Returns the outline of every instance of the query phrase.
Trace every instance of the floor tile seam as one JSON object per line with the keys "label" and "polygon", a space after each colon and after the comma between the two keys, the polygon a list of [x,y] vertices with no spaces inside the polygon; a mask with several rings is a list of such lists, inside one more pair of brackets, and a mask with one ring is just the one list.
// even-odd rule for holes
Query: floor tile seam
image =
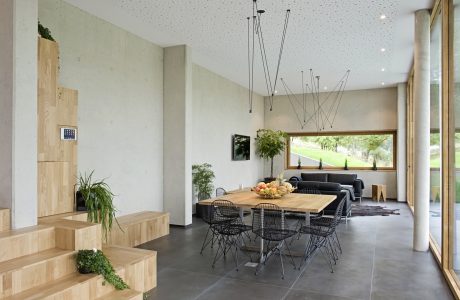
{"label": "floor tile seam", "polygon": [[356,300],[356,298],[351,298],[347,296],[336,295],[328,293],[323,293],[315,290],[305,289],[295,288],[291,288],[290,287],[289,292],[294,291],[303,291],[310,292],[310,293],[322,295],[335,297],[339,297],[343,298],[347,300]]}
{"label": "floor tile seam", "polygon": [[377,243],[378,225],[377,223],[377,226],[376,231],[374,236],[375,242],[374,249],[373,247],[372,264],[371,275],[370,286],[369,299],[373,298],[372,297],[373,287],[375,264],[376,253]]}
{"label": "floor tile seam", "polygon": [[211,285],[206,288],[198,295],[194,298],[193,299],[193,300],[197,300],[198,299],[206,293],[211,290],[216,286],[217,286],[219,282],[220,282],[224,279],[226,278],[224,277],[220,277],[218,280]]}

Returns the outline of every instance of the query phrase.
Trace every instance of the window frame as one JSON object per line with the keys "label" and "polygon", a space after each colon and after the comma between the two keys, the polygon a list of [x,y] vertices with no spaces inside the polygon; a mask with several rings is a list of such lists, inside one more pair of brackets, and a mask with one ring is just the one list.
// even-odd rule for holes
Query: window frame
{"label": "window frame", "polygon": [[[378,167],[377,170],[373,170],[372,167],[348,167],[348,170],[361,170],[384,171],[396,171],[397,161],[397,130],[369,130],[367,131],[335,131],[313,132],[288,132],[287,134],[285,158],[285,169],[293,170],[299,168],[296,166],[290,166],[290,147],[291,137],[302,136],[334,136],[343,135],[341,136],[350,135],[393,135],[393,167]],[[313,166],[301,166],[300,170],[317,170],[320,168]],[[344,167],[323,167],[322,170],[344,170]]]}

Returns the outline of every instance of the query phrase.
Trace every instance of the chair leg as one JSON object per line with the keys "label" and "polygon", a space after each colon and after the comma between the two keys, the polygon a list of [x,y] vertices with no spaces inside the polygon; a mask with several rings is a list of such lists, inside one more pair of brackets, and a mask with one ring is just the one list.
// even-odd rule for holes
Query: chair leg
{"label": "chair leg", "polygon": [[339,250],[340,254],[342,254],[342,250],[340,242],[336,231],[334,231],[334,236]]}
{"label": "chair leg", "polygon": [[216,261],[221,257],[224,251],[223,247],[226,247],[224,246],[223,245],[224,241],[224,237],[220,235],[216,238],[218,238],[218,248],[216,252],[212,266],[214,269]]}
{"label": "chair leg", "polygon": [[292,254],[289,247],[288,243],[284,242],[286,246],[286,248],[288,251],[289,256],[292,264],[293,264],[294,268],[295,270],[296,268],[296,266],[294,260],[292,256]]}
{"label": "chair leg", "polygon": [[209,243],[212,239],[214,237],[211,237],[211,240],[207,241],[208,239],[209,231],[211,230],[211,226],[209,226],[204,239],[203,242],[200,252],[201,255],[204,249]]}
{"label": "chair leg", "polygon": [[278,250],[281,263],[282,271],[282,278],[284,281],[284,273],[285,275],[284,268],[283,260],[282,256],[283,258],[283,253],[281,249],[279,247]]}
{"label": "chair leg", "polygon": [[331,271],[332,274],[333,272],[333,267],[330,256],[327,252],[327,250],[323,249],[323,247],[322,245],[319,249],[322,254],[323,258],[328,261]]}

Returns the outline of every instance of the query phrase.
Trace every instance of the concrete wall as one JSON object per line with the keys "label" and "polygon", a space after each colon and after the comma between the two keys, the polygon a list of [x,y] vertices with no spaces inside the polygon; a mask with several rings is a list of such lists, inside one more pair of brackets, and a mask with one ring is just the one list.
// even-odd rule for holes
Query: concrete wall
{"label": "concrete wall", "polygon": [[[216,176],[214,183],[215,187],[222,187],[229,190],[238,188],[240,184],[251,186],[255,184],[258,179],[263,178],[263,162],[255,154],[254,140],[257,130],[264,127],[264,108],[263,97],[255,94],[253,113],[249,115],[248,93],[247,89],[199,66],[193,65],[193,129],[192,160],[193,164],[211,163]],[[232,161],[232,137],[233,133],[251,136],[251,159],[247,161]]]}
{"label": "concrete wall", "polygon": [[170,47],[164,48],[164,108],[163,112],[164,124],[164,142],[163,146],[164,156],[164,167],[163,171],[164,179],[164,209],[170,213],[170,223],[176,225],[188,225],[192,223],[192,173],[191,153],[192,143],[192,126],[191,122],[192,114],[192,72],[191,49],[184,45]]}
{"label": "concrete wall", "polygon": [[[393,130],[397,129],[397,88],[385,88],[383,89],[374,89],[366,90],[346,91],[343,96],[338,113],[332,128],[325,128],[325,131],[353,131],[376,130]],[[269,112],[268,99],[265,100],[265,128],[281,130],[288,132],[316,132],[316,126],[311,122],[302,130],[295,113],[286,95],[285,96],[277,96],[274,100],[273,112]],[[396,171],[363,171],[352,170],[348,171],[336,171],[341,172],[357,173],[359,178],[363,179],[366,187],[364,191],[364,197],[371,197],[371,184],[386,184],[388,191],[388,197],[393,198],[397,198]],[[274,173],[277,174],[285,170],[285,156],[284,154],[275,158],[274,169]],[[296,174],[300,174],[299,170],[287,170],[283,176],[288,177]],[[265,173],[269,174],[269,164],[265,163]],[[303,170],[303,172],[318,172],[315,170]],[[302,95],[297,95],[298,100],[302,98]],[[325,99],[323,93],[320,99]]]}
{"label": "concrete wall", "polygon": [[78,156],[79,172],[95,171],[96,178],[105,178],[115,194],[115,204],[121,215],[142,210],[163,210],[163,49],[113,25],[59,0],[39,0],[39,19],[44,26],[49,27],[53,35],[60,45],[60,82],[63,86],[79,90],[79,139]]}
{"label": "concrete wall", "polygon": [[0,2],[0,123],[0,205],[11,208],[11,224],[13,228],[18,228],[35,225],[37,221],[37,121],[37,27],[36,23],[37,15],[37,2],[32,0],[5,0]]}

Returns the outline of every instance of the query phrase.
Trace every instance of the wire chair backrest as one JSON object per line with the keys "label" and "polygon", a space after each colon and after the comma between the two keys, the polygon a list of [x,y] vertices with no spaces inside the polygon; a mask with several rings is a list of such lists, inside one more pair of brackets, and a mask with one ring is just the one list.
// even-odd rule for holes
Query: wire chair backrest
{"label": "wire chair backrest", "polygon": [[220,187],[216,189],[216,197],[219,197],[227,194],[226,190],[223,188]]}
{"label": "wire chair backrest", "polygon": [[230,201],[226,200],[216,200],[212,202],[212,206],[214,207],[214,213],[213,215],[214,223],[218,223],[234,221],[240,219],[239,211],[237,207]]}
{"label": "wire chair backrest", "polygon": [[263,236],[264,229],[272,229],[281,230],[285,228],[285,220],[282,211],[279,206],[269,203],[259,203],[253,210],[253,221],[252,223],[253,231],[256,235]]}
{"label": "wire chair backrest", "polygon": [[208,224],[212,224],[214,223],[215,207],[212,205],[203,205],[202,216],[202,220]]}
{"label": "wire chair backrest", "polygon": [[344,206],[346,199],[346,197],[343,197],[343,198],[338,205],[335,212],[334,217],[332,224],[333,229],[335,230],[335,227],[340,223],[342,216]]}

